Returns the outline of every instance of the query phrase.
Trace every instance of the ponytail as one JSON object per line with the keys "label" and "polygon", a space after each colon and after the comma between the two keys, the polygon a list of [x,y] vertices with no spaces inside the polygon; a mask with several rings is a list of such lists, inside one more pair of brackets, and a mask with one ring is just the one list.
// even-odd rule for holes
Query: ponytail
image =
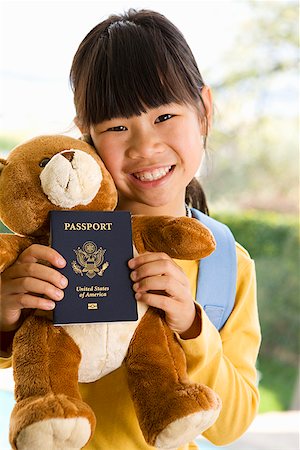
{"label": "ponytail", "polygon": [[185,197],[185,201],[188,206],[193,207],[199,210],[207,215],[209,215],[209,210],[208,208],[205,194],[199,181],[194,177],[188,185],[186,189]]}

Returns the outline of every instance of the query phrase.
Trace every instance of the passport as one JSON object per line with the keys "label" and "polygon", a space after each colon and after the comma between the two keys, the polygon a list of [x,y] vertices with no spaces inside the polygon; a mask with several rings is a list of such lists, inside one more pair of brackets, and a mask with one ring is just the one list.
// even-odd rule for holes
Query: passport
{"label": "passport", "polygon": [[67,262],[66,266],[59,270],[69,281],[68,285],[64,290],[64,298],[56,304],[53,314],[53,325],[81,324],[102,322],[137,321],[137,307],[127,262],[133,257],[131,219],[130,213],[126,211],[50,211],[50,245],[61,254]]}

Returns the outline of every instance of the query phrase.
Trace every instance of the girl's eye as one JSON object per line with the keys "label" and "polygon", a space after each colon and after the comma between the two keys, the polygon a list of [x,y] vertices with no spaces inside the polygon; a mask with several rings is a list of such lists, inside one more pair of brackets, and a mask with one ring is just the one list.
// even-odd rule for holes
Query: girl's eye
{"label": "girl's eye", "polygon": [[116,132],[125,131],[128,129],[124,126],[114,126],[116,127],[111,127],[106,130],[109,131],[114,131]]}
{"label": "girl's eye", "polygon": [[155,123],[158,123],[163,122],[172,118],[174,116],[171,114],[162,114],[164,115],[160,115],[155,121]]}

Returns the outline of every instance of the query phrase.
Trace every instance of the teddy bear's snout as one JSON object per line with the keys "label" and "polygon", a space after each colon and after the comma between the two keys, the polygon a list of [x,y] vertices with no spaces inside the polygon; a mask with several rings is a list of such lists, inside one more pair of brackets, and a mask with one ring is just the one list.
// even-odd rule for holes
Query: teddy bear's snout
{"label": "teddy bear's snout", "polygon": [[72,208],[78,205],[85,205],[90,203],[96,195],[101,187],[102,177],[101,168],[95,159],[89,154],[81,150],[75,149],[68,149],[54,155],[41,172],[40,177],[42,188],[45,194],[51,202],[57,206],[64,208]]}

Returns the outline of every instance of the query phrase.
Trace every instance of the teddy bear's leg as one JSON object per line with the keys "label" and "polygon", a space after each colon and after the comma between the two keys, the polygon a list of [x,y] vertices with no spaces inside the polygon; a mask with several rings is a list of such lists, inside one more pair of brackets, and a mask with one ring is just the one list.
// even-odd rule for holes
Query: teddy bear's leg
{"label": "teddy bear's leg", "polygon": [[186,370],[186,362],[184,353],[174,334],[169,328],[163,318],[163,313],[150,307],[139,325],[132,339],[126,358],[126,364],[128,375],[128,382],[140,426],[146,441],[154,447],[167,449],[176,448],[193,439],[212,425],[218,417],[221,407],[221,401],[216,393],[204,385],[190,383]]}
{"label": "teddy bear's leg", "polygon": [[13,346],[13,364],[16,404],[12,412],[10,426],[10,442],[13,449],[24,450],[56,450],[81,449],[91,437],[95,427],[95,417],[90,407],[82,401],[79,393],[77,376],[81,355],[78,347],[67,333],[60,327],[54,327],[51,322],[41,317],[29,316],[16,334]]}

